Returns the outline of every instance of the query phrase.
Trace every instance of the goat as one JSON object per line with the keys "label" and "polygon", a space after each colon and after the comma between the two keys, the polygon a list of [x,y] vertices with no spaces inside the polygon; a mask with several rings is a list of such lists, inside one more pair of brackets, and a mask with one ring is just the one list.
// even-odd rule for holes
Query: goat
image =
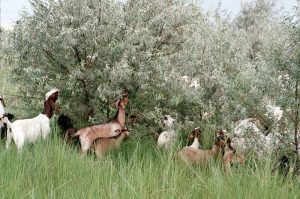
{"label": "goat", "polygon": [[162,122],[163,123],[163,127],[167,129],[168,129],[172,128],[176,120],[175,119],[170,116],[172,115],[165,115]]}
{"label": "goat", "polygon": [[107,138],[98,138],[92,142],[91,149],[93,149],[97,157],[100,158],[104,156],[108,151],[119,147],[123,140],[129,136],[129,130],[127,129],[117,129],[116,131],[117,135],[113,137]]}
{"label": "goat", "polygon": [[73,125],[70,117],[64,114],[61,114],[58,119],[58,123],[59,127],[63,130],[64,134],[63,136],[65,141],[70,144],[75,142],[76,141],[73,136],[75,134],[76,130]]}
{"label": "goat", "polygon": [[245,160],[244,156],[240,153],[236,152],[236,149],[233,148],[231,144],[231,139],[229,138],[227,138],[226,143],[225,150],[224,148],[223,162],[225,170],[226,172],[230,167],[231,165],[235,164],[239,164],[243,165],[245,161]]}
{"label": "goat", "polygon": [[165,115],[163,121],[163,127],[167,128],[167,130],[160,133],[157,141],[157,145],[160,149],[161,148],[169,149],[172,145],[178,138],[178,136],[174,129],[172,129],[172,127],[175,121],[176,120],[169,115]]}
{"label": "goat", "polygon": [[117,99],[114,103],[118,109],[118,110],[114,118],[109,121],[108,123],[97,125],[95,125],[84,127],[80,129],[75,133],[73,137],[78,137],[81,147],[81,155],[85,155],[88,150],[91,146],[94,140],[98,138],[107,138],[116,136],[118,131],[124,129],[125,121],[125,108],[128,103],[128,94],[127,92],[123,94],[121,99]]}
{"label": "goat", "polygon": [[58,106],[56,103],[58,96],[58,89],[53,89],[46,93],[46,97],[44,103],[44,108],[43,112],[34,118],[29,119],[17,120],[11,123],[6,115],[1,119],[8,125],[9,129],[7,135],[6,149],[8,148],[11,142],[12,137],[19,151],[21,150],[25,142],[34,143],[40,136],[44,140],[47,138],[50,132],[50,119],[53,115],[54,111],[59,111]]}
{"label": "goat", "polygon": [[[4,124],[2,128],[0,129],[1,131],[0,130],[1,135],[1,139],[5,139],[7,137],[7,133],[8,129],[7,124],[0,120],[0,122],[2,122]],[[7,117],[7,118],[10,122],[14,119],[14,115],[10,113],[6,113],[1,117],[5,117],[3,116]]]}
{"label": "goat", "polygon": [[200,127],[196,127],[188,137],[187,140],[188,145],[190,145],[190,146],[198,149],[200,146],[201,136],[201,132]]}
{"label": "goat", "polygon": [[220,158],[224,149],[225,145],[225,136],[223,131],[219,131],[216,135],[215,141],[211,149],[205,150],[201,149],[197,149],[194,144],[195,142],[190,146],[184,147],[183,149],[176,153],[175,158],[182,161],[188,165],[201,165],[206,166],[215,158]]}

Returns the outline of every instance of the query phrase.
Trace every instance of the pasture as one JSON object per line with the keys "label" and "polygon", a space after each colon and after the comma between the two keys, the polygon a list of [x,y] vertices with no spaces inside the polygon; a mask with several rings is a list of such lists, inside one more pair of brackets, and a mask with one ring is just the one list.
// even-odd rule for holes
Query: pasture
{"label": "pasture", "polygon": [[[131,137],[122,144],[120,148],[110,152],[103,160],[96,159],[91,154],[85,157],[81,157],[77,148],[65,144],[61,137],[61,133],[56,123],[57,117],[53,117],[52,122],[52,132],[47,142],[39,142],[33,145],[27,144],[20,154],[13,143],[9,150],[5,150],[5,140],[1,140],[0,149],[0,198],[130,198],[206,198],[210,199],[215,198],[300,198],[300,183],[299,178],[289,175],[285,176],[276,171],[272,172],[275,161],[263,162],[258,162],[248,157],[245,166],[234,168],[228,173],[224,173],[222,163],[217,161],[208,168],[196,167],[188,167],[176,162],[173,158],[175,151],[180,149],[183,143],[179,143],[178,147],[168,152],[163,151],[156,148],[154,140],[150,137],[140,135],[147,134],[148,129],[138,125],[132,133]],[[0,87],[3,92],[13,91],[13,85],[2,82],[8,78],[2,69],[0,75],[1,83]],[[9,108],[9,104],[6,112],[12,112],[18,118],[24,114],[17,109]],[[10,104],[11,100],[5,103]]]}

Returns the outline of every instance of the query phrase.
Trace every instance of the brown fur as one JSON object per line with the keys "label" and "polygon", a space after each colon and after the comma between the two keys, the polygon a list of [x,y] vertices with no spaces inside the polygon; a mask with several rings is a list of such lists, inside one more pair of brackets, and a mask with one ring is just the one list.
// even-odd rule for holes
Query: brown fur
{"label": "brown fur", "polygon": [[120,131],[119,129],[117,130],[118,134],[116,137],[110,138],[99,138],[94,141],[91,147],[95,152],[96,155],[99,159],[99,157],[103,157],[107,152],[111,150],[119,147],[123,140],[129,136],[129,132],[127,129],[123,129]]}
{"label": "brown fur", "polygon": [[59,107],[57,103],[56,103],[58,96],[58,92],[56,92],[52,94],[44,103],[44,107],[43,114],[44,114],[49,118],[51,118],[52,117],[54,112],[59,112]]}
{"label": "brown fur", "polygon": [[238,164],[243,165],[245,161],[245,159],[243,155],[237,152],[236,151],[231,145],[231,141],[229,137],[226,142],[225,151],[224,153],[223,160],[225,171],[227,171],[229,170],[231,165],[234,164]]}
{"label": "brown fur", "polygon": [[75,128],[70,128],[66,130],[64,136],[65,143],[66,142],[69,144],[71,144],[75,142],[77,140],[75,139],[74,139],[73,135],[75,134],[76,130]]}
{"label": "brown fur", "polygon": [[218,158],[222,156],[222,152],[223,148],[225,145],[224,133],[223,132],[219,132],[211,149],[206,150],[200,149],[196,149],[192,147],[189,146],[185,147],[180,151],[176,153],[175,157],[189,165],[203,165],[205,166],[209,164],[214,158]]}
{"label": "brown fur", "polygon": [[188,135],[187,141],[188,145],[191,145],[196,137],[197,139],[198,137],[199,142],[201,142],[201,135],[202,135],[201,131],[199,127],[198,127],[194,129],[191,134]]}
{"label": "brown fur", "polygon": [[111,120],[107,123],[99,125],[96,125],[80,128],[74,136],[78,136],[80,141],[81,149],[82,154],[84,155],[90,147],[95,139],[100,138],[107,138],[111,137],[116,136],[116,131],[119,130],[124,129],[125,121],[125,107],[128,103],[128,93],[124,93],[122,99],[116,101],[116,103],[118,108],[117,115]]}

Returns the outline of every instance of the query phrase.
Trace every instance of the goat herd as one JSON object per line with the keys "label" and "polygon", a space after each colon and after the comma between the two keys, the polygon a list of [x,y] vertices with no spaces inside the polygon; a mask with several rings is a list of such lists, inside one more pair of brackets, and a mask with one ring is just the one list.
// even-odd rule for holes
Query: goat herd
{"label": "goat herd", "polygon": [[[128,137],[130,133],[125,127],[125,108],[128,103],[128,93],[124,92],[121,97],[114,101],[113,105],[117,108],[117,114],[105,124],[91,125],[76,130],[73,125],[70,118],[66,115],[61,115],[58,119],[58,124],[64,132],[64,138],[66,142],[71,143],[78,142],[80,146],[82,155],[85,155],[89,150],[94,151],[97,157],[103,157],[107,151],[120,145],[124,139]],[[50,127],[50,120],[54,113],[60,112],[57,102],[59,92],[58,89],[53,89],[46,93],[44,104],[44,111],[35,117],[30,119],[17,120],[12,123],[13,114],[5,113],[4,108],[5,107],[3,98],[0,95],[0,128],[6,128],[7,134],[6,148],[8,148],[12,138],[19,152],[26,143],[34,143],[40,138],[46,140],[51,130]],[[231,164],[243,164],[245,160],[244,156],[233,147],[230,139],[223,130],[216,133],[214,142],[210,150],[199,149],[202,136],[200,128],[196,127],[188,137],[189,145],[183,148],[175,154],[175,158],[189,165],[202,165],[206,166],[215,159],[219,159],[223,162],[225,170],[229,168]],[[161,133],[158,138],[157,143],[157,148],[168,149],[172,145],[177,138],[175,131],[170,129]],[[175,120],[167,115],[164,122],[165,126],[170,126]]]}

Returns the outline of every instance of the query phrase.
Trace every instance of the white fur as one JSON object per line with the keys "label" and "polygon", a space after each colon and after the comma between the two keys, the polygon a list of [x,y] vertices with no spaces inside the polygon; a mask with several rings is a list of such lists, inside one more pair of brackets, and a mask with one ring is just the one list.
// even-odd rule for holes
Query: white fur
{"label": "white fur", "polygon": [[173,126],[176,120],[169,115],[165,115],[163,121],[163,125],[166,129],[166,131],[161,132],[158,138],[157,145],[158,147],[162,147],[166,149],[170,148],[173,144],[178,138],[178,136],[174,129],[173,130]]}
{"label": "white fur", "polygon": [[50,96],[54,93],[60,91],[58,89],[54,88],[52,89],[48,92],[47,92],[45,96],[45,100],[47,101]]}
{"label": "white fur", "polygon": [[12,137],[18,149],[20,150],[26,142],[31,143],[35,143],[40,136],[44,141],[47,138],[50,132],[50,120],[47,116],[43,114],[39,114],[38,116],[34,118],[21,120],[17,120],[12,123],[11,124],[5,116],[4,122],[9,126],[7,137],[6,149],[7,148],[8,148],[11,142],[11,137]]}
{"label": "white fur", "polygon": [[159,147],[164,147],[166,149],[170,148],[178,138],[178,136],[176,132],[174,131],[176,130],[168,130],[170,131],[165,131],[160,134],[158,138],[157,145]]}
{"label": "white fur", "polygon": [[[5,113],[4,106],[2,103],[2,102],[0,99],[0,117],[2,118]],[[4,124],[1,120],[0,122],[0,127],[1,129],[4,125]],[[1,95],[0,98],[1,100],[2,98],[3,99]]]}
{"label": "white fur", "polygon": [[189,146],[196,149],[199,149],[200,145],[199,139],[198,138],[194,138],[194,140],[192,144],[192,145]]}
{"label": "white fur", "polygon": [[165,115],[164,117],[163,124],[165,128],[170,129],[172,128],[176,120],[169,115]]}

